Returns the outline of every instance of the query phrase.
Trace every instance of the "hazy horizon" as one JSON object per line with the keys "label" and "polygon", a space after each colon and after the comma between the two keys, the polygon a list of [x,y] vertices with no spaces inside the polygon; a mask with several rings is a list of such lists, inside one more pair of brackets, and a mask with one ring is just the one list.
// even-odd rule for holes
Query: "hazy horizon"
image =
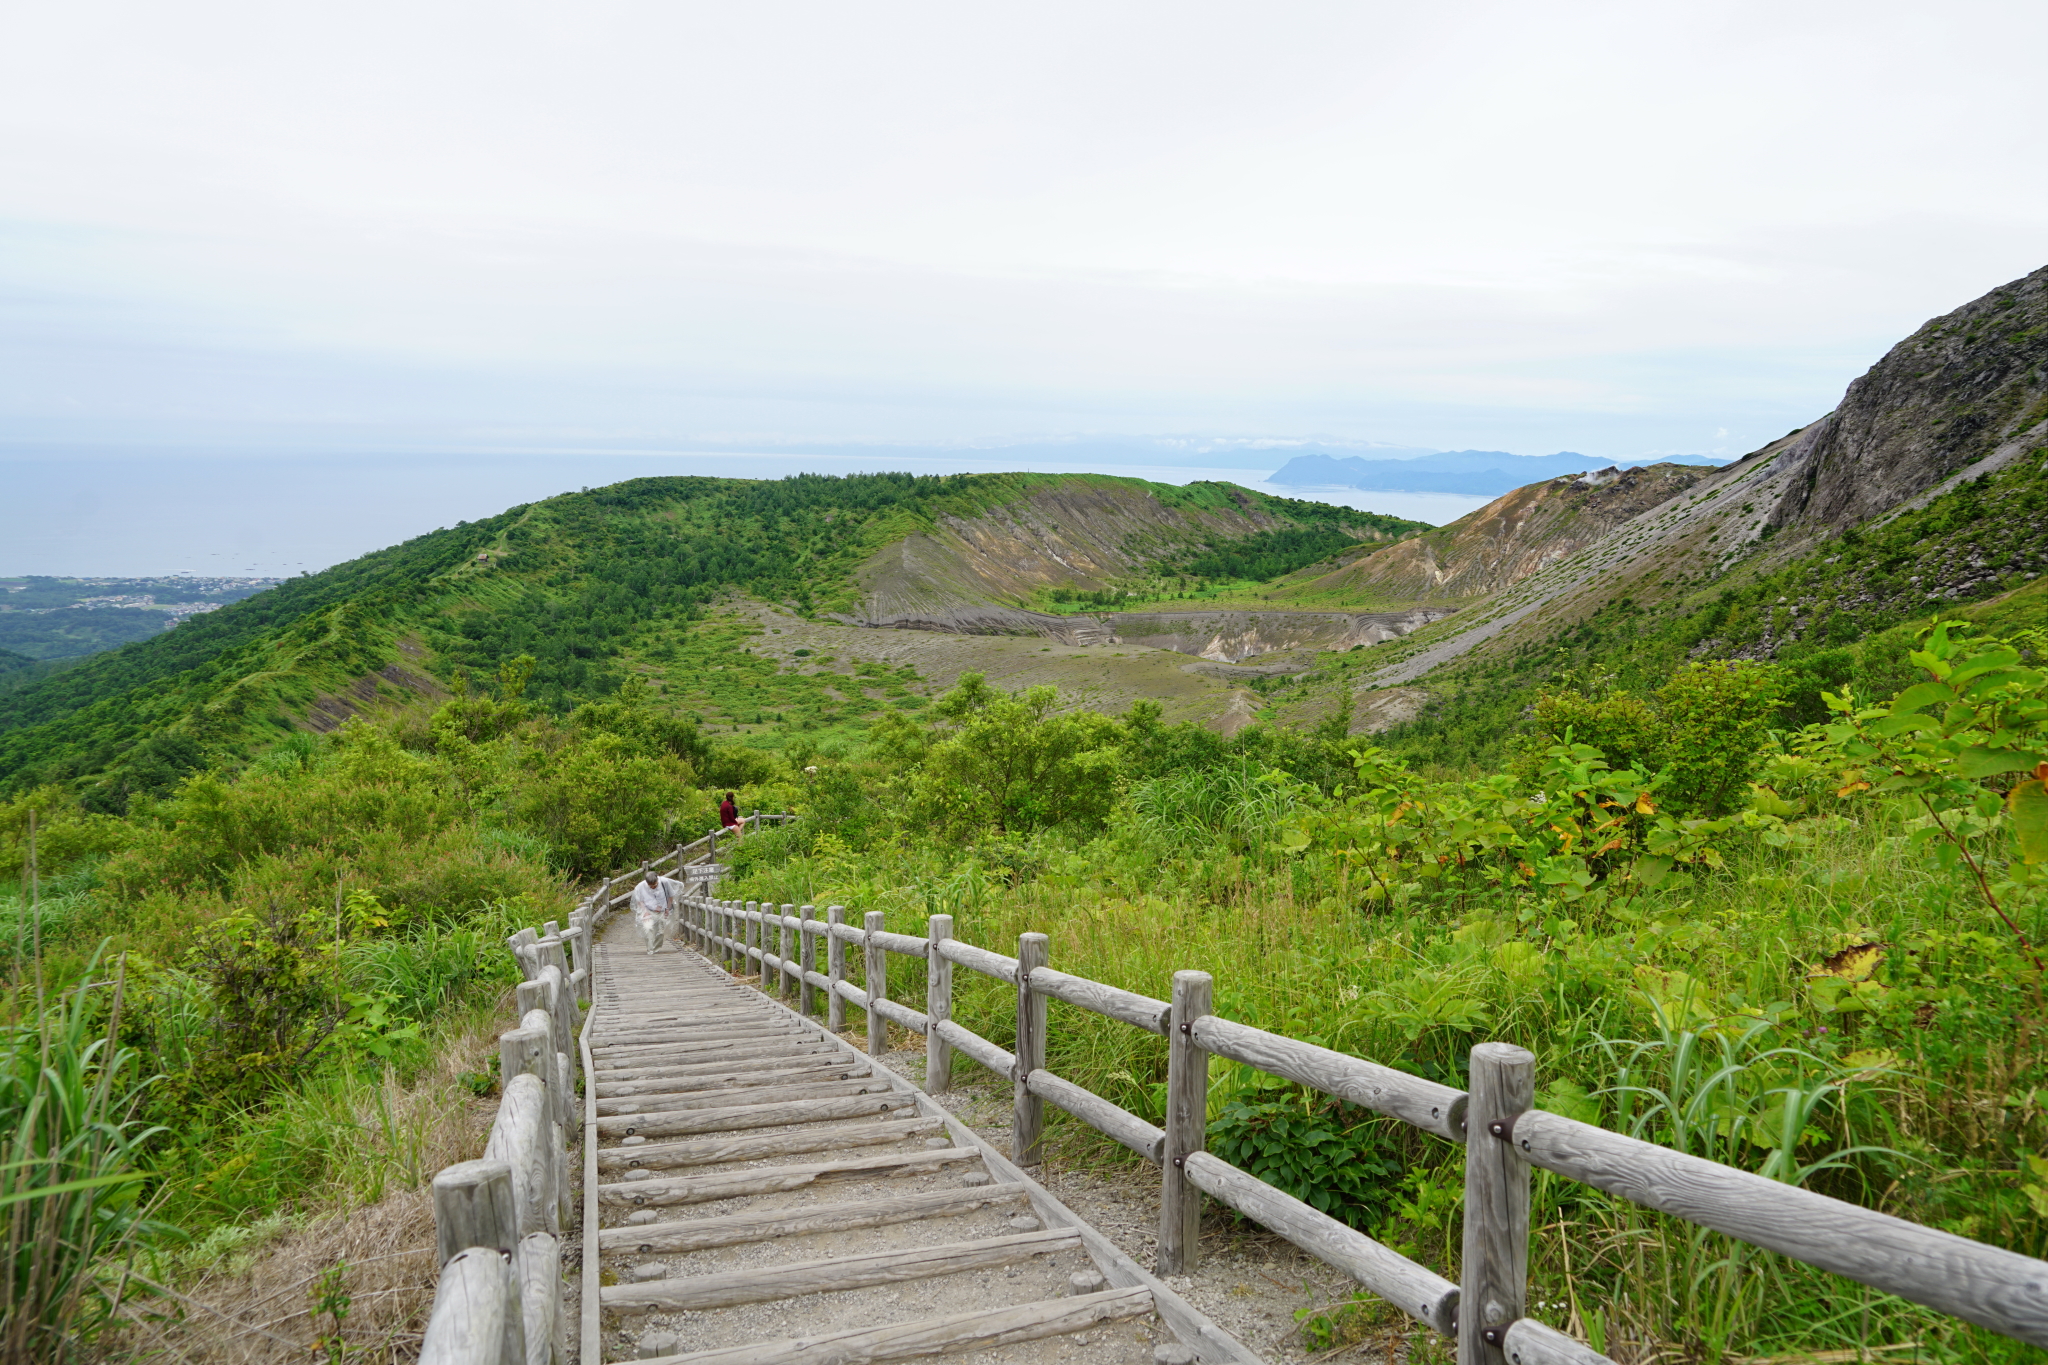
{"label": "hazy horizon", "polygon": [[[1594,461],[1744,454],[1830,410],[1848,383],[1923,322],[2039,266],[2048,252],[2048,184],[2028,175],[2048,95],[2024,64],[1983,61],[1987,33],[2015,52],[2048,40],[2048,9],[2015,0],[1699,8],[1372,4],[1045,6],[1013,12],[913,2],[863,8],[456,0],[428,9],[377,0],[328,11],[209,0],[169,9],[132,0],[82,0],[0,14],[0,470],[20,525],[1,557],[59,555],[74,503],[145,519],[120,529],[181,563],[245,555],[279,515],[313,517],[307,564],[439,525],[456,510],[609,479],[598,468],[803,457],[821,469],[1020,464],[1271,472],[1287,443],[1581,453]],[[319,499],[350,464],[387,482],[379,498]],[[498,463],[499,492],[463,487]]]}

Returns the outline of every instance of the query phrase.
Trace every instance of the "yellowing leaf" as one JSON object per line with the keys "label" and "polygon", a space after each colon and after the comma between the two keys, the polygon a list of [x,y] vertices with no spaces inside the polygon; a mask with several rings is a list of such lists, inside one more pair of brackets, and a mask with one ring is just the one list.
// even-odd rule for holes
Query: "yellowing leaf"
{"label": "yellowing leaf", "polygon": [[1814,975],[1833,976],[1845,981],[1856,982],[1867,980],[1883,958],[1883,946],[1873,943],[1866,943],[1845,948],[1823,960],[1817,967]]}
{"label": "yellowing leaf", "polygon": [[1835,794],[1841,798],[1846,798],[1856,792],[1870,789],[1871,784],[1867,782],[1858,780],[1850,783],[1838,789]]}
{"label": "yellowing leaf", "polygon": [[2017,784],[2008,797],[2007,808],[2023,860],[2030,864],[2048,860],[2048,787],[2039,779],[2031,779]]}

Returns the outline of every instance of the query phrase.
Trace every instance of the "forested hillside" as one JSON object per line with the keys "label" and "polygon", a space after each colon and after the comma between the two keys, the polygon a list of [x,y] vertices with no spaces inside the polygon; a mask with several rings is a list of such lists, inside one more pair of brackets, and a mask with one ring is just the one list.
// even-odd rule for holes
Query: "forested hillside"
{"label": "forested hillside", "polygon": [[[56,676],[0,693],[0,791],[57,783],[92,787],[98,807],[119,811],[132,791],[166,792],[187,772],[249,755],[301,726],[318,701],[370,689],[343,707],[461,685],[520,655],[536,660],[525,696],[552,714],[615,692],[626,676],[620,654],[635,643],[655,647],[726,592],[785,604],[806,615],[858,606],[857,571],[883,547],[1016,504],[1043,489],[1103,488],[1156,514],[1139,529],[1109,525],[1098,532],[1140,569],[1204,554],[1271,567],[1292,567],[1357,537],[1418,529],[1416,524],[1208,484],[1182,488],[1082,475],[884,476],[802,476],[771,482],[685,478],[646,479],[555,498],[409,541],[196,618],[168,634],[96,656]],[[1073,584],[1098,589],[1104,580],[1073,573]],[[1244,524],[1208,517],[1219,509]]]}

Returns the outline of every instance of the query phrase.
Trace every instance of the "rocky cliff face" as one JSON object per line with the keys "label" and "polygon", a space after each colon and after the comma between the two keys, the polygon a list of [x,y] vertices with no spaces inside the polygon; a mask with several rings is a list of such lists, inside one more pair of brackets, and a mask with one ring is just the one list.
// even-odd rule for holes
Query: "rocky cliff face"
{"label": "rocky cliff face", "polygon": [[2048,432],[2048,266],[1925,324],[1851,384],[1837,410],[1807,429],[1779,460],[1787,475],[1785,495],[1771,518],[1773,527],[1847,528],[1893,509],[1964,471],[1987,472],[2034,445]]}
{"label": "rocky cliff face", "polygon": [[1712,467],[1659,464],[1626,470],[1608,469],[1548,480],[1517,489],[1445,527],[1380,550],[1361,552],[1340,568],[1290,584],[1292,592],[1303,594],[1346,593],[1361,599],[1420,604],[1459,604],[1498,592],[1593,545],[1636,516],[1666,502],[1717,471]]}

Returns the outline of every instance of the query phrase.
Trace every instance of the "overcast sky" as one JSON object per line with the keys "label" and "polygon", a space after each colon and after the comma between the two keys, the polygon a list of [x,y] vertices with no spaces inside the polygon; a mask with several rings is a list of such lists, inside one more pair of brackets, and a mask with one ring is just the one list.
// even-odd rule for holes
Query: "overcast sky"
{"label": "overcast sky", "polygon": [[2047,87],[2048,5],[2029,3],[1487,4],[660,4],[553,3],[65,3],[0,7],[0,445],[23,459],[118,446],[144,452],[817,450],[1171,436],[1162,464],[1278,464],[1257,451],[1368,442],[1629,457],[1675,452],[1739,454],[1830,408],[1844,385],[1917,324],[2048,261]]}

